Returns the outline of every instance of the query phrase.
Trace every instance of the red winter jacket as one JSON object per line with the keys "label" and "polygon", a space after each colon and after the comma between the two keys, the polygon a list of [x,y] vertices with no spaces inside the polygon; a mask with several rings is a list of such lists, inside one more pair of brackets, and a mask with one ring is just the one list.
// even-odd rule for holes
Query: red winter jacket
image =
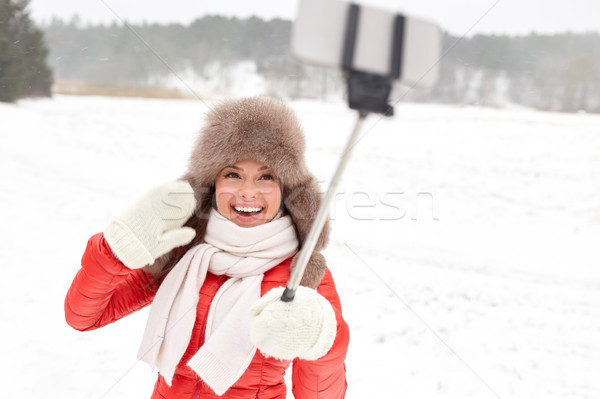
{"label": "red winter jacket", "polygon": [[[153,277],[140,269],[131,270],[114,257],[101,232],[90,239],[82,259],[82,267],[77,274],[67,294],[65,302],[65,312],[67,324],[80,331],[91,330],[102,327],[152,303],[155,293],[149,285]],[[349,335],[348,327],[342,317],[340,303],[331,274],[327,271],[317,291],[331,302],[337,321],[337,335],[332,349],[323,357],[314,361],[294,359],[292,377],[294,398],[299,399],[336,399],[345,397],[346,385],[344,361],[348,345]],[[176,370],[170,387],[159,373],[151,399],[168,398],[186,399],[191,398],[219,398],[186,364],[203,343],[207,316],[211,301],[219,288],[229,277],[217,276],[209,273],[200,291],[196,320],[189,345]],[[220,398],[258,398],[263,399],[286,398],[284,374],[291,361],[283,361],[265,357],[258,350],[249,367],[236,383]],[[264,274],[261,291],[261,296],[273,288],[285,285],[288,279],[290,258]]]}

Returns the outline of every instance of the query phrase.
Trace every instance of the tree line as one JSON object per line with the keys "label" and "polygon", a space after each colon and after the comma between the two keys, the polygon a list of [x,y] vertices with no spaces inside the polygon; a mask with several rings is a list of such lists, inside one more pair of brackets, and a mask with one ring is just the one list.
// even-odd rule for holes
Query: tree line
{"label": "tree line", "polygon": [[[346,91],[341,73],[299,63],[289,56],[288,51],[293,22],[280,19],[265,20],[255,17],[242,19],[211,15],[200,18],[187,25],[134,24],[82,25],[76,17],[69,21],[53,20],[37,29],[30,21],[26,11],[28,0],[0,0],[0,88],[3,98],[13,99],[21,96],[49,94],[53,69],[56,80],[75,80],[97,85],[147,86],[167,84],[174,75],[190,80],[192,87],[208,81],[219,82],[218,90],[225,94],[236,95],[236,81],[228,78],[227,71],[244,62],[254,65],[254,73],[263,79],[266,94],[290,98],[342,98]],[[461,38],[444,34],[440,79],[436,86],[427,90],[396,86],[392,96],[392,101],[413,101],[500,106],[512,103],[544,110],[573,112],[577,111],[600,112],[600,33],[579,34],[565,33],[552,35],[533,34],[525,36],[486,35]],[[192,77],[202,78],[196,82]]]}
{"label": "tree line", "polygon": [[[50,48],[50,62],[58,79],[74,79],[99,84],[118,84],[143,85],[155,81],[157,77],[187,71],[204,77],[242,61],[253,61],[257,72],[268,84],[268,93],[290,98],[305,97],[344,96],[344,85],[341,74],[301,64],[290,58],[288,51],[292,27],[291,21],[276,19],[267,21],[255,17],[243,19],[218,16],[204,16],[187,25],[176,24],[162,25],[157,24],[81,26],[76,19],[68,22],[54,20],[43,28]],[[514,103],[545,110],[600,112],[600,37],[599,33],[579,34],[565,33],[552,35],[531,34],[527,36],[479,35],[463,39],[445,33],[440,80],[434,88],[427,90],[409,89],[399,86],[393,95],[402,100],[487,105],[493,106]],[[235,87],[221,87],[234,93]]]}
{"label": "tree line", "polygon": [[48,50],[44,41],[43,32],[36,27],[29,17],[28,8],[29,0],[0,0],[0,101],[11,102],[23,97],[38,96],[50,96],[53,78],[51,70],[46,62]]}
{"label": "tree line", "polygon": [[600,33],[579,34],[565,33],[564,34],[544,35],[533,34],[515,37],[492,35],[477,35],[471,38],[459,39],[449,36],[445,36],[444,47],[448,51],[442,62],[442,72],[440,81],[434,89],[422,97],[442,102],[476,103],[486,105],[501,105],[506,101],[545,110],[572,112],[577,111],[600,112]]}

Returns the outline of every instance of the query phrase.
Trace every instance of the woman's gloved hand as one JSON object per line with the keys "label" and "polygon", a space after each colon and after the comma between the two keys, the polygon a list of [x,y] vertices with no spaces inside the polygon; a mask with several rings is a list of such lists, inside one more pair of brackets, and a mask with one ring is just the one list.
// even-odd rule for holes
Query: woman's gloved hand
{"label": "woman's gloved hand", "polygon": [[155,188],[146,194],[130,209],[111,223],[104,232],[104,236],[114,255],[124,264],[131,269],[140,268],[153,263],[159,257],[177,247],[190,243],[195,235],[195,230],[189,227],[182,227],[192,215],[195,209],[196,203],[192,189],[188,182],[181,181],[167,183]]}
{"label": "woman's gloved hand", "polygon": [[304,286],[299,286],[292,302],[284,302],[280,299],[285,287],[274,288],[258,300],[252,308],[251,340],[263,354],[279,359],[290,360],[297,358],[308,360],[315,360],[326,354],[331,348],[335,339],[337,326],[334,310],[329,302],[315,290]]}

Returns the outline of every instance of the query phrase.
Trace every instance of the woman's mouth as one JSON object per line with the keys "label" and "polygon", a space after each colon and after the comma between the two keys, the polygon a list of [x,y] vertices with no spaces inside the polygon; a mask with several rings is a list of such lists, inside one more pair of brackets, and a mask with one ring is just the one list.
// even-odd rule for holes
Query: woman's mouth
{"label": "woman's mouth", "polygon": [[263,207],[249,206],[232,206],[232,208],[236,214],[245,218],[251,218],[255,217],[261,213],[264,209]]}

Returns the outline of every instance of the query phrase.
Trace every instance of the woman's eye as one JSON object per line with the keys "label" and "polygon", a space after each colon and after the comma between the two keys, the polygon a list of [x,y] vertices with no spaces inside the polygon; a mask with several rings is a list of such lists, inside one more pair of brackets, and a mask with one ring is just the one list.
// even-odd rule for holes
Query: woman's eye
{"label": "woman's eye", "polygon": [[260,180],[274,180],[274,176],[270,174],[265,174],[260,177]]}
{"label": "woman's eye", "polygon": [[239,174],[235,172],[229,172],[223,177],[228,178],[239,178]]}

